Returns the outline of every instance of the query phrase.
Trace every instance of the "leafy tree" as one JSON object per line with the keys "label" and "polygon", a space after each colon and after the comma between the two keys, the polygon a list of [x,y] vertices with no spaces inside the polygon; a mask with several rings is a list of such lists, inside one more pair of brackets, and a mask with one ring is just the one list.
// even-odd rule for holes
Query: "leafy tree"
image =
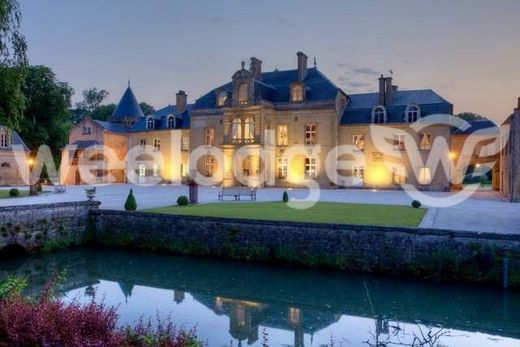
{"label": "leafy tree", "polygon": [[126,211],[134,211],[137,209],[137,205],[136,200],[133,194],[133,190],[131,188],[130,191],[126,201],[124,207]]}
{"label": "leafy tree", "polygon": [[[83,101],[79,102],[75,104],[75,108],[71,112],[71,117],[73,122],[75,123],[85,116],[92,117],[100,107],[102,103],[108,96],[109,92],[103,89],[99,90],[95,87],[86,90],[82,92]],[[99,117],[95,119],[100,119]]]}
{"label": "leafy tree", "polygon": [[[24,105],[24,98],[21,90],[25,76],[25,69],[27,65],[27,45],[24,37],[19,30],[21,22],[21,14],[18,0],[0,0],[0,123],[6,124],[10,127],[14,128],[18,128],[18,123],[23,114]],[[15,70],[9,69],[15,66]]]}
{"label": "leafy tree", "polygon": [[284,191],[282,197],[283,202],[287,203],[289,201],[289,197],[287,191]]}
{"label": "leafy tree", "polygon": [[141,102],[139,105],[144,114],[146,115],[154,113],[155,111],[154,107],[150,105],[145,102]]}
{"label": "leafy tree", "polygon": [[487,118],[481,115],[475,113],[469,112],[463,112],[456,115],[456,116],[463,119],[467,121],[480,120],[487,120]]}
{"label": "leafy tree", "polygon": [[68,120],[73,90],[68,83],[57,80],[55,75],[49,67],[43,66],[30,66],[27,70],[27,75],[23,86],[22,91],[26,99],[26,108],[24,112],[24,116],[20,123],[20,133],[29,148],[36,149],[41,145],[45,144],[49,146],[55,156],[59,154],[62,147],[64,147],[68,140],[68,133],[70,126]]}
{"label": "leafy tree", "polygon": [[101,105],[100,105],[95,109],[94,109],[90,115],[91,118],[94,119],[105,121],[106,120],[111,116],[114,111],[116,107],[116,105],[112,103],[111,104]]}

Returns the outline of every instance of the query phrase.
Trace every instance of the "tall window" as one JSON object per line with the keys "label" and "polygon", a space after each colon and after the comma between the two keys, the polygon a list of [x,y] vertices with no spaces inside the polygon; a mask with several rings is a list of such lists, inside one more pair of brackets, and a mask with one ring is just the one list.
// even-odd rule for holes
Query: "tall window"
{"label": "tall window", "polygon": [[364,149],[364,135],[362,134],[357,134],[353,135],[353,144],[358,150],[363,151]]}
{"label": "tall window", "polygon": [[83,127],[82,132],[83,135],[90,135],[91,133],[91,127]]}
{"label": "tall window", "polygon": [[420,150],[430,150],[432,145],[432,135],[429,133],[425,133],[421,135],[420,142]]}
{"label": "tall window", "polygon": [[215,172],[216,165],[215,160],[216,159],[211,156],[206,156],[204,162],[205,171],[205,175],[208,177],[213,176],[213,175]]}
{"label": "tall window", "polygon": [[416,105],[410,105],[406,108],[405,113],[405,121],[408,122],[412,123],[416,121],[420,118],[420,111],[418,106]]}
{"label": "tall window", "polygon": [[386,123],[386,109],[382,106],[378,106],[374,108],[372,114],[372,122],[376,124],[381,124]]}
{"label": "tall window", "polygon": [[316,177],[316,158],[314,157],[306,157],[305,160],[305,169],[304,174],[305,172],[305,178],[310,179],[312,179]]}
{"label": "tall window", "polygon": [[405,148],[405,135],[403,134],[394,134],[393,145],[393,149],[397,151],[403,151]]}
{"label": "tall window", "polygon": [[154,118],[152,117],[147,117],[146,122],[146,128],[147,130],[151,130],[154,129]]}
{"label": "tall window", "polygon": [[247,104],[248,102],[248,85],[247,83],[243,83],[239,86],[238,95],[238,100],[239,104]]}
{"label": "tall window", "polygon": [[206,128],[205,131],[205,142],[204,140],[205,145],[209,146],[213,146],[214,144],[214,128]]}
{"label": "tall window", "polygon": [[278,125],[277,144],[280,146],[287,146],[288,144],[288,129],[287,125]]}
{"label": "tall window", "polygon": [[364,180],[364,174],[365,174],[364,170],[365,170],[363,166],[354,166],[353,169],[352,173],[353,179],[353,183],[354,185],[358,185],[363,184]]}
{"label": "tall window", "polygon": [[4,149],[8,148],[9,145],[8,136],[5,132],[1,132],[0,135],[0,148],[4,148]]}
{"label": "tall window", "polygon": [[160,140],[160,139],[154,139],[154,149],[160,151],[160,145],[161,147]]}
{"label": "tall window", "polygon": [[144,149],[146,146],[146,139],[140,139],[140,142],[139,142],[141,149]]}
{"label": "tall window", "polygon": [[182,137],[181,140],[181,150],[184,151],[189,151],[189,138],[187,137]]}
{"label": "tall window", "polygon": [[160,174],[160,169],[158,164],[154,163],[153,166],[153,176],[158,177]]}
{"label": "tall window", "polygon": [[255,125],[253,117],[249,117],[245,119],[244,126],[244,135],[243,137],[246,142],[252,142],[254,141],[255,129]]}
{"label": "tall window", "polygon": [[424,185],[428,185],[430,184],[432,180],[432,176],[431,169],[428,167],[423,167],[419,169],[418,182],[419,184]]}
{"label": "tall window", "polygon": [[291,100],[294,102],[299,102],[303,101],[303,86],[299,84],[295,84],[297,85],[293,85],[291,93]]}
{"label": "tall window", "polygon": [[217,98],[217,105],[220,107],[225,106],[225,104],[227,100],[227,93],[225,92],[220,92]]}
{"label": "tall window", "polygon": [[317,143],[317,126],[314,122],[313,124],[306,124],[305,127],[305,144],[308,144],[313,145]]}
{"label": "tall window", "polygon": [[281,179],[285,179],[287,178],[288,170],[288,159],[286,156],[282,155],[282,156],[278,158],[278,178]]}
{"label": "tall window", "polygon": [[146,175],[146,165],[144,164],[140,164],[139,167],[139,176],[141,177],[145,177]]}
{"label": "tall window", "polygon": [[402,166],[398,166],[400,167],[394,167],[393,170],[393,183],[396,184],[402,184],[406,183],[406,168]]}
{"label": "tall window", "polygon": [[242,138],[242,123],[240,118],[234,118],[232,122],[232,139],[236,141],[241,140]]}
{"label": "tall window", "polygon": [[174,129],[176,126],[176,120],[174,116],[169,116],[167,122],[167,127],[170,129]]}

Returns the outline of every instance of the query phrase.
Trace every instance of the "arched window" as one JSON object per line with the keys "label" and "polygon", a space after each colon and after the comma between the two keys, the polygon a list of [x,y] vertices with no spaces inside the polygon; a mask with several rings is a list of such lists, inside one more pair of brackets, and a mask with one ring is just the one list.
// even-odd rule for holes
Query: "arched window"
{"label": "arched window", "polygon": [[414,104],[410,105],[406,108],[405,113],[404,121],[407,122],[412,123],[416,121],[420,118],[420,110],[418,106]]}
{"label": "arched window", "polygon": [[225,106],[226,100],[227,102],[227,97],[228,97],[226,92],[220,92],[217,98],[217,106],[221,107]]}
{"label": "arched window", "polygon": [[8,169],[11,168],[10,164],[6,162],[2,163],[0,167],[4,169]]}
{"label": "arched window", "polygon": [[303,101],[304,98],[303,93],[303,86],[299,84],[297,84],[292,86],[291,95],[291,101],[295,102],[299,102]]}
{"label": "arched window", "polygon": [[254,120],[252,117],[249,117],[245,119],[244,126],[244,138],[245,140],[250,142],[254,140],[255,131],[255,127]]}
{"label": "arched window", "polygon": [[241,140],[242,138],[242,123],[240,118],[234,118],[232,122],[232,139],[235,140]]}
{"label": "arched window", "polygon": [[248,102],[248,85],[247,83],[243,83],[239,86],[238,95],[238,102],[241,104],[247,104]]}
{"label": "arched window", "polygon": [[168,116],[167,123],[167,127],[170,129],[174,129],[176,126],[176,120],[174,116],[173,115],[169,115],[171,116]]}
{"label": "arched window", "polygon": [[381,124],[386,123],[386,109],[382,106],[377,106],[373,109],[372,114],[372,123],[377,124]]}
{"label": "arched window", "polygon": [[147,130],[151,130],[154,129],[154,118],[152,117],[147,117],[146,122],[146,128]]}

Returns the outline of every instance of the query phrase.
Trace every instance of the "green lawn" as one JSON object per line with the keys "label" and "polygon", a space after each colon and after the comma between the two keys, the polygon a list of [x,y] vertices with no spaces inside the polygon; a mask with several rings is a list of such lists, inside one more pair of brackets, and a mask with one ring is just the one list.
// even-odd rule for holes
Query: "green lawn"
{"label": "green lawn", "polygon": [[226,217],[251,219],[331,223],[414,227],[418,226],[427,209],[418,209],[405,206],[343,203],[320,202],[308,209],[294,209],[281,202],[246,202],[232,203],[219,203],[184,206],[172,206],[147,210],[144,212],[149,212],[184,215],[201,216]]}
{"label": "green lawn", "polygon": [[[9,189],[7,190],[2,189],[1,191],[0,189],[0,199],[11,198],[9,195]],[[24,197],[29,195],[29,191],[27,190],[20,190],[20,196],[18,197]]]}

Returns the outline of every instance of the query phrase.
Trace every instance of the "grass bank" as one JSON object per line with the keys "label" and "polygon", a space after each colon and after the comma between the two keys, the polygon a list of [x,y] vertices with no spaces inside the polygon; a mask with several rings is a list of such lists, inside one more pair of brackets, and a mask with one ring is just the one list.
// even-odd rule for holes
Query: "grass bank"
{"label": "grass bank", "polygon": [[149,212],[182,215],[237,218],[246,219],[307,222],[387,226],[406,227],[417,227],[426,212],[426,209],[418,209],[404,206],[369,204],[336,203],[328,202],[319,202],[311,208],[303,209],[295,209],[282,202],[244,202],[219,203],[183,206],[172,206],[146,210],[145,212]]}
{"label": "grass bank", "polygon": [[[9,195],[9,189],[5,190],[6,189],[2,189],[1,191],[0,189],[0,199],[12,198],[14,198]],[[27,190],[19,190],[20,194],[18,197],[24,197],[29,196],[29,191]]]}

